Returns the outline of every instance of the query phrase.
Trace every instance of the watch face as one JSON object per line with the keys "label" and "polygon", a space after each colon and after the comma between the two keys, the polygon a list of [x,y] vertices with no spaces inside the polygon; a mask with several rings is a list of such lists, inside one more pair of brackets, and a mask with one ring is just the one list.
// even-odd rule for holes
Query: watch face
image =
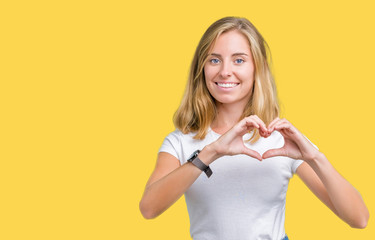
{"label": "watch face", "polygon": [[191,161],[196,158],[200,151],[201,150],[196,150],[196,151],[192,153],[188,159],[188,161]]}

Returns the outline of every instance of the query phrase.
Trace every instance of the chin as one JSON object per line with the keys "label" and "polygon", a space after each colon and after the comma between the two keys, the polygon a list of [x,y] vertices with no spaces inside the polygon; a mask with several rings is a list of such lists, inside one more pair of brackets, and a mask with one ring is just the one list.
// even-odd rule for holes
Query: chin
{"label": "chin", "polygon": [[225,98],[220,98],[215,100],[217,101],[215,102],[222,104],[232,104],[238,102],[239,102],[239,101],[235,99]]}

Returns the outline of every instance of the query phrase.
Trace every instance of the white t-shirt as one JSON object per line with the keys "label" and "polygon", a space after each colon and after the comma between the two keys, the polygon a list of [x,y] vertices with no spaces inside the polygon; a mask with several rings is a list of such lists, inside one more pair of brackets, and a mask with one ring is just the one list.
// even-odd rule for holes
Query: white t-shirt
{"label": "white t-shirt", "polygon": [[[285,199],[289,181],[302,161],[286,157],[276,157],[265,159],[262,162],[246,155],[223,156],[209,165],[213,172],[209,179],[203,172],[185,193],[185,197],[190,220],[190,231],[191,237],[196,240],[281,240],[285,235],[284,223],[285,219]],[[185,163],[191,154],[198,149],[202,150],[205,146],[220,138],[219,134],[209,129],[208,133],[204,140],[193,140],[194,133],[184,134],[180,130],[175,130],[166,137],[159,151],[169,153],[179,159],[181,165]],[[262,155],[267,149],[279,148],[284,145],[284,138],[279,132],[275,131],[267,138],[260,138],[255,144],[245,143],[247,147],[257,151]],[[251,135],[247,134],[242,138],[249,139]]]}

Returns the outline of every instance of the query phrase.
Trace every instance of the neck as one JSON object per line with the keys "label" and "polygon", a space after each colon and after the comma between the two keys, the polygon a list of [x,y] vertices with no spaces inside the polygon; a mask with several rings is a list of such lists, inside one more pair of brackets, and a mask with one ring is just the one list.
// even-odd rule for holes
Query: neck
{"label": "neck", "polygon": [[212,123],[211,125],[211,129],[212,129],[216,132],[222,134],[226,132],[234,126],[240,119],[243,112],[245,106],[240,106],[237,104],[228,104],[216,103],[217,113],[216,117]]}

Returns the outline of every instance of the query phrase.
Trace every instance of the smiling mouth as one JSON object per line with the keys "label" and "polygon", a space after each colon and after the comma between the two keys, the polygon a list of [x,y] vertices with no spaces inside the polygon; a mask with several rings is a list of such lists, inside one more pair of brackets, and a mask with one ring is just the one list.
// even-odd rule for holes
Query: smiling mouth
{"label": "smiling mouth", "polygon": [[239,85],[239,83],[222,83],[216,82],[214,83],[220,87],[227,88],[231,88],[235,87]]}

